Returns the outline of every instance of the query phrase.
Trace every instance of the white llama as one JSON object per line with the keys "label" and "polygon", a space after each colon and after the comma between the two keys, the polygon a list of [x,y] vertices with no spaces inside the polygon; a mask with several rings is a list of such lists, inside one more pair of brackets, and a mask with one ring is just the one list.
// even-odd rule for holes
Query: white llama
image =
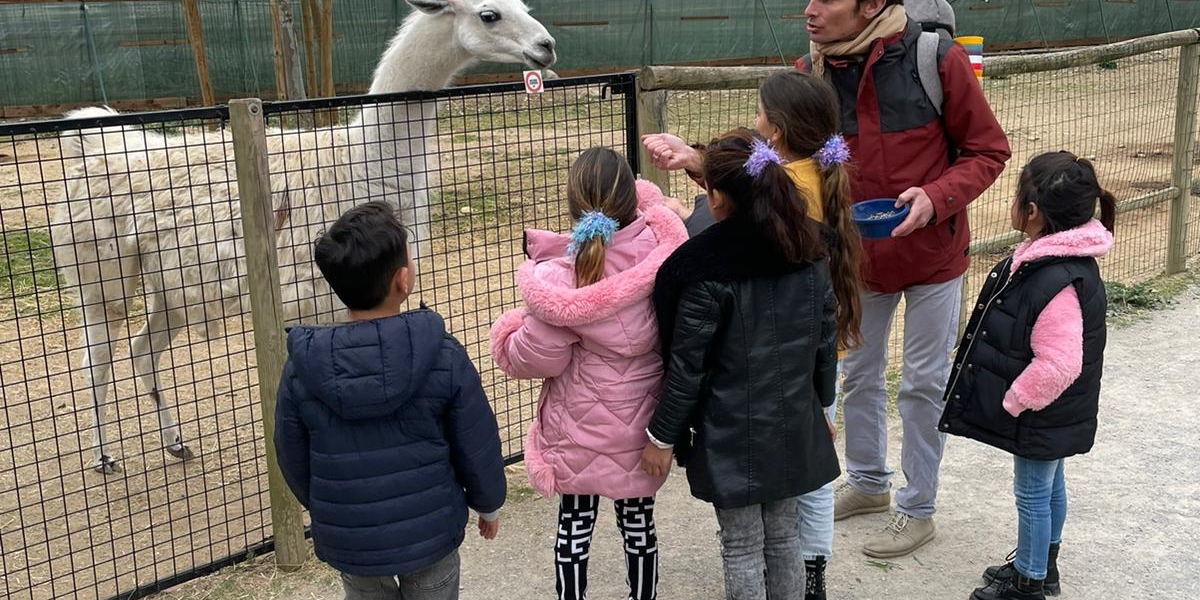
{"label": "white llama", "polygon": [[[120,469],[104,443],[104,411],[112,370],[113,343],[137,296],[145,301],[146,322],[130,341],[135,377],[155,404],[165,450],[179,459],[192,458],[163,396],[157,373],[162,355],[179,332],[190,326],[218,327],[222,318],[248,311],[246,272],[231,138],[224,132],[162,134],[131,127],[106,127],[61,135],[62,154],[67,165],[66,202],[60,204],[50,223],[56,261],[68,283],[78,289],[85,339],[82,367],[89,377],[92,405],[93,469],[106,474]],[[268,132],[269,158],[285,321],[328,321],[342,307],[318,273],[310,253],[320,232],[346,209],[364,201],[382,199],[398,204],[403,219],[413,228],[415,253],[427,252],[430,241],[425,139],[433,134],[437,108],[434,102],[368,105],[350,125],[306,131]],[[531,68],[547,68],[555,62],[554,40],[520,0],[405,0],[417,10],[407,17],[376,68],[371,94],[443,89],[462,68],[476,61],[523,63]],[[115,115],[109,108],[85,108],[67,115],[76,119]]]}

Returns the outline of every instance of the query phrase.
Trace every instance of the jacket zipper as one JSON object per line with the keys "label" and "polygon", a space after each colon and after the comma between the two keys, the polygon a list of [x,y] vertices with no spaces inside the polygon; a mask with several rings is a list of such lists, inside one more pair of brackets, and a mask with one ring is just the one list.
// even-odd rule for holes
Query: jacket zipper
{"label": "jacket zipper", "polygon": [[[979,319],[974,329],[970,334],[970,338],[966,350],[962,355],[964,361],[970,356],[974,344],[977,340],[981,329],[984,322],[984,318],[994,302],[1003,292],[1013,280],[1015,274],[1010,274],[1000,289],[990,296],[980,313]],[[953,393],[956,387],[964,365],[959,363],[954,366],[954,372],[953,377],[948,388],[948,393]],[[1011,257],[1004,263],[1006,270],[1011,268]]]}

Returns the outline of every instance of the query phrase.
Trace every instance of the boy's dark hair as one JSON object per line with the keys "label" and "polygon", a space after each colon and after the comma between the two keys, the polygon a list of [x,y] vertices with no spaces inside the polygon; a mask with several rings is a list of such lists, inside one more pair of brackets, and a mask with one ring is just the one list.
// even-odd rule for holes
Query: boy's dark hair
{"label": "boy's dark hair", "polygon": [[387,295],[390,284],[397,271],[408,263],[407,248],[408,232],[400,222],[394,208],[386,202],[374,201],[358,206],[344,213],[316,242],[314,256],[319,269],[340,300],[351,310],[370,310],[380,305]]}
{"label": "boy's dark hair", "polygon": [[1106,229],[1113,232],[1116,210],[1116,201],[1114,196],[1100,186],[1094,167],[1090,161],[1066,151],[1046,153],[1036,156],[1023,168],[1018,183],[1017,200],[1022,206],[1023,219],[1028,219],[1027,206],[1033,203],[1037,206],[1045,223],[1041,235],[1048,235],[1072,229],[1081,225],[1094,218],[1098,203],[1100,208],[1100,220]]}

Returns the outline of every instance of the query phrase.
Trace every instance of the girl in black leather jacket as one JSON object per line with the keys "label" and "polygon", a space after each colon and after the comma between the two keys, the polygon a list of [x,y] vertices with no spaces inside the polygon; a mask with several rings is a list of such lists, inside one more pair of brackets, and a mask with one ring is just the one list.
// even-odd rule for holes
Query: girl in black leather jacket
{"label": "girl in black leather jacket", "polygon": [[837,337],[836,308],[819,225],[808,218],[778,155],[752,131],[744,129],[728,133],[707,149],[703,166],[712,212],[719,222],[685,243],[665,263],[657,276],[654,298],[666,364],[666,381],[662,399],[648,429],[651,440],[643,455],[643,467],[651,474],[666,474],[674,453],[686,468],[693,496],[714,504],[720,526],[728,598],[799,598],[804,596],[804,565],[799,547],[796,497],[834,480],[840,472],[824,408],[834,402]]}

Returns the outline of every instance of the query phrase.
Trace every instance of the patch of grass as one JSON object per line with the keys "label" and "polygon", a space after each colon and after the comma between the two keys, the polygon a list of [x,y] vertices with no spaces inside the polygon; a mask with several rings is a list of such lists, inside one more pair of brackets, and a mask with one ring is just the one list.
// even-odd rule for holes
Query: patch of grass
{"label": "patch of grass", "polygon": [[63,308],[62,298],[59,292],[60,280],[54,261],[50,236],[46,229],[0,231],[0,301],[9,306],[0,305],[0,311],[15,310],[16,316],[31,316],[57,311]]}
{"label": "patch of grass", "polygon": [[431,204],[434,208],[433,213],[434,222],[441,225],[445,233],[463,233],[480,225],[491,224],[511,219],[513,211],[520,210],[509,197],[497,195],[492,188],[488,187],[483,190],[468,190],[460,188],[450,188],[431,195]]}
{"label": "patch of grass", "polygon": [[276,568],[271,557],[254,558],[223,569],[217,573],[170,589],[150,597],[154,600],[194,600],[202,598],[208,600],[289,600],[297,598],[311,598],[340,597],[340,584],[336,572],[310,556],[297,572],[286,572]]}
{"label": "patch of grass", "polygon": [[889,573],[894,570],[901,570],[904,568],[899,564],[884,560],[869,560],[865,561],[867,565],[880,570],[885,573]]}
{"label": "patch of grass", "polygon": [[527,485],[519,484],[510,484],[508,491],[508,501],[513,502],[519,502],[534,499],[537,495],[536,491]]}
{"label": "patch of grass", "polygon": [[1200,283],[1200,274],[1193,269],[1176,275],[1162,276],[1142,283],[1127,285],[1117,282],[1106,282],[1105,287],[1108,303],[1108,314],[1111,322],[1120,325],[1138,321],[1146,316],[1152,311],[1164,308],[1172,304],[1176,298],[1190,287]]}
{"label": "patch of grass", "polygon": [[898,407],[897,402],[901,380],[901,370],[902,360],[893,360],[891,365],[885,370],[885,398],[888,411],[893,414],[898,414]]}
{"label": "patch of grass", "polygon": [[1097,64],[1097,68],[1100,70],[1115,70],[1119,68],[1117,61],[1114,60],[1105,61]]}

